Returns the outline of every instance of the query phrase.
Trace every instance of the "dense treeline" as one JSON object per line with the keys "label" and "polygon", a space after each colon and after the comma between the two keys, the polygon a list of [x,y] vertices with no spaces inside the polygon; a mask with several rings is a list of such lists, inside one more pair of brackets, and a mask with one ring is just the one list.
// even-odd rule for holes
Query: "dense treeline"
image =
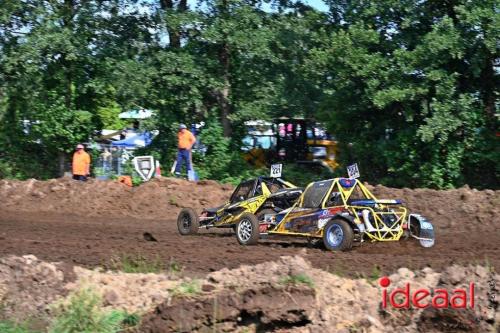
{"label": "dense treeline", "polygon": [[193,3],[182,0],[135,1],[131,0],[2,0],[0,9],[0,176],[45,178],[56,175],[60,164],[77,142],[86,141],[100,128],[120,127],[116,117],[120,111],[139,106],[158,110],[155,126],[162,132],[152,146],[167,160],[174,148],[175,123],[204,121],[209,125],[205,139],[212,145],[204,159],[206,176],[222,178],[241,173],[242,168],[238,153],[243,121],[250,119],[270,119],[280,115],[312,117],[324,123],[340,142],[340,162],[358,161],[365,180],[400,186],[419,186],[443,188],[465,184],[490,188],[499,186],[500,158],[496,112],[499,82],[499,10],[497,1],[446,0],[326,1],[330,11],[320,12],[298,1],[211,0]]}

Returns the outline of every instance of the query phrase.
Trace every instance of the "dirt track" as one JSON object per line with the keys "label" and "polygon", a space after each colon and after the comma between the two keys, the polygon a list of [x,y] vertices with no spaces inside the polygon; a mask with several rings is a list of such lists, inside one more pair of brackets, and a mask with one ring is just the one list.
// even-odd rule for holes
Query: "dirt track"
{"label": "dirt track", "polygon": [[[296,238],[263,239],[257,246],[241,247],[232,233],[219,230],[202,230],[199,235],[182,237],[178,233],[175,219],[181,207],[192,207],[197,211],[220,204],[228,198],[232,188],[212,181],[194,183],[170,178],[161,178],[133,188],[114,182],[89,181],[84,183],[67,179],[15,181],[0,180],[0,276],[0,299],[7,293],[8,306],[3,311],[7,319],[25,312],[38,317],[58,296],[78,287],[72,281],[87,283],[90,275],[97,289],[101,291],[107,306],[128,308],[133,305],[149,312],[140,331],[151,333],[170,332],[184,327],[186,331],[213,331],[219,328],[219,312],[214,312],[215,303],[228,310],[223,323],[232,327],[227,332],[247,332],[249,327],[257,327],[256,331],[297,332],[328,332],[333,327],[344,327],[343,331],[367,327],[367,332],[401,331],[410,332],[451,332],[450,328],[463,327],[462,331],[481,332],[496,330],[500,319],[498,311],[483,312],[490,303],[487,292],[491,290],[487,264],[500,271],[500,234],[497,230],[500,216],[500,191],[487,190],[479,191],[466,187],[444,191],[425,189],[395,189],[382,186],[368,186],[378,198],[400,198],[411,211],[421,213],[432,221],[436,230],[436,246],[426,250],[413,241],[366,243],[347,252],[335,253],[319,248],[309,247],[305,240]],[[356,277],[361,275],[374,278],[386,273],[400,288],[408,279],[427,288],[466,286],[471,277],[478,285],[478,304],[483,304],[474,312],[461,312],[458,317],[445,313],[403,311],[400,316],[379,311],[379,289],[368,279],[345,279],[338,276]],[[183,277],[178,274],[138,274],[103,273],[70,266],[118,268],[122,256],[158,259],[167,271],[173,263],[183,268]],[[193,275],[203,281],[202,292],[196,299],[176,297],[179,301],[171,306],[173,285],[192,280]],[[316,295],[288,289],[283,293],[283,279],[302,272],[313,279]],[[20,255],[32,254],[45,261],[66,263],[61,265],[42,262],[32,256],[16,257],[7,254]],[[157,241],[146,240],[143,233],[150,233]],[[451,264],[471,264],[479,266],[459,267]],[[205,311],[200,311],[200,304],[206,304]],[[64,287],[62,281],[71,281]],[[417,270],[429,266],[433,269]],[[155,291],[162,288],[162,295]]]}
{"label": "dirt track", "polygon": [[[275,259],[283,255],[301,254],[317,267],[341,274],[354,275],[355,271],[370,275],[376,266],[388,273],[403,266],[413,269],[429,266],[438,270],[453,263],[485,264],[486,260],[500,270],[500,235],[497,231],[500,213],[500,191],[478,191],[467,187],[445,191],[425,189],[394,189],[381,186],[369,186],[379,198],[401,198],[412,211],[421,213],[434,223],[436,230],[436,247],[425,249],[412,242],[367,243],[346,253],[332,253],[322,249],[309,248],[303,239],[267,239],[252,247],[241,247],[232,234],[213,230],[203,231],[197,236],[182,237],[178,234],[175,219],[181,207],[192,207],[199,211],[204,207],[219,205],[231,194],[232,187],[212,181],[201,181],[196,184],[174,178],[159,178],[132,189],[120,183],[93,180],[83,183],[67,179],[15,181],[0,180],[0,254],[32,254],[49,261],[61,261],[92,267],[99,265],[109,267],[112,260],[124,255],[140,255],[154,259],[159,256],[165,264],[172,261],[181,264],[188,275],[199,275],[225,267],[234,268],[242,264],[253,264]],[[145,241],[143,232],[150,232],[158,242]]]}
{"label": "dirt track", "polygon": [[[321,249],[309,248],[305,242],[296,238],[290,240],[278,239],[263,240],[258,246],[245,247],[239,246],[233,234],[209,231],[203,231],[197,236],[181,237],[177,232],[175,220],[142,220],[130,218],[114,218],[71,216],[53,213],[9,212],[3,211],[0,215],[0,256],[8,254],[33,254],[42,259],[49,261],[61,261],[90,267],[101,266],[110,266],[112,258],[125,254],[131,255],[140,254],[153,259],[158,256],[166,265],[171,261],[182,265],[186,274],[200,276],[210,271],[218,270],[224,267],[233,268],[243,264],[254,264],[278,258],[283,255],[301,254],[316,267],[340,274],[351,276],[361,272],[369,276],[378,265],[383,273],[390,273],[403,266],[413,269],[429,266],[439,271],[453,263],[483,264],[487,261],[500,271],[500,233],[489,231],[485,228],[478,228],[477,232],[463,231],[459,232],[452,229],[437,230],[437,242],[435,248],[425,249],[412,242],[366,243],[346,253],[332,253]],[[157,242],[143,240],[143,232],[149,232],[156,238]]]}

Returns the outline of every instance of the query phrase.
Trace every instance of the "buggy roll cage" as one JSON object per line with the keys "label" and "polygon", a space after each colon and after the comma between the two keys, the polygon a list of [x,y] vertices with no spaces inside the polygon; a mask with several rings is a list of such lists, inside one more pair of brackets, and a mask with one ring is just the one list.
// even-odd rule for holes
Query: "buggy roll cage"
{"label": "buggy roll cage", "polygon": [[[275,234],[290,234],[311,237],[323,237],[323,228],[319,229],[317,234],[313,235],[305,233],[301,233],[291,232],[285,229],[285,222],[290,214],[295,208],[325,210],[325,218],[332,218],[336,213],[330,214],[329,207],[342,208],[348,211],[352,214],[354,220],[353,222],[358,225],[363,224],[364,221],[360,219],[363,210],[368,210],[373,219],[370,226],[366,229],[365,233],[370,240],[385,241],[399,240],[404,232],[402,225],[407,221],[407,209],[400,206],[389,209],[388,205],[397,205],[401,204],[401,200],[378,200],[358,179],[338,178],[331,179],[310,183],[305,189],[299,200],[288,210],[281,220],[276,226],[274,230],[268,232]],[[323,184],[328,187],[323,195],[319,204],[315,207],[305,207],[304,202],[307,194],[318,184]],[[339,193],[342,202],[332,206],[327,205],[332,193]],[[350,201],[350,197],[358,187],[366,199],[352,200]],[[383,220],[384,215],[392,215],[396,217],[396,221],[389,228]]]}
{"label": "buggy roll cage", "polygon": [[244,200],[247,200],[255,196],[256,196],[256,192],[259,185],[261,185],[262,191],[260,195],[264,195],[268,196],[272,193],[269,185],[278,184],[285,188],[296,188],[295,185],[280,178],[277,178],[260,176],[253,179],[249,179],[241,182],[235,189],[229,199],[229,202],[232,203],[235,195],[240,187],[244,184],[248,184],[253,182],[252,187],[247,198]]}

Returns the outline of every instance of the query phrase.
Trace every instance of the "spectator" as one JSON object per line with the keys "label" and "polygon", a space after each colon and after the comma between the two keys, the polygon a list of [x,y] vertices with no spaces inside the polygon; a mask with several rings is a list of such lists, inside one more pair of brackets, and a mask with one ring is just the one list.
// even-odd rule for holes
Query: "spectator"
{"label": "spectator", "polygon": [[187,129],[186,125],[180,124],[179,128],[178,137],[178,148],[177,161],[175,171],[175,175],[180,177],[183,164],[185,161],[187,174],[192,167],[191,162],[191,151],[192,147],[196,141],[196,139],[192,133]]}
{"label": "spectator", "polygon": [[73,156],[72,167],[73,175],[73,179],[81,181],[86,181],[88,176],[90,175],[90,166],[91,160],[89,154],[85,152],[83,144],[77,144],[76,151]]}
{"label": "spectator", "polygon": [[101,155],[103,162],[103,170],[106,175],[110,170],[111,169],[112,155],[108,148],[104,148],[104,150],[102,154]]}

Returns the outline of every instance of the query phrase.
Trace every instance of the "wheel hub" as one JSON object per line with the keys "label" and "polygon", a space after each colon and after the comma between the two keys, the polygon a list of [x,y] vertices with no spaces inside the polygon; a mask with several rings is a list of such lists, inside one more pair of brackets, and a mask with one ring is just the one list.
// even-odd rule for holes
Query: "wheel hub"
{"label": "wheel hub", "polygon": [[182,221],[183,228],[188,229],[190,227],[191,221],[189,217],[190,216],[184,215]]}
{"label": "wheel hub", "polygon": [[238,235],[240,239],[244,242],[248,241],[251,237],[252,231],[252,225],[250,221],[248,220],[243,220],[239,223],[238,230]]}
{"label": "wheel hub", "polygon": [[331,245],[336,247],[337,246],[342,242],[343,238],[343,231],[341,227],[337,225],[333,225],[333,226],[329,228],[327,236],[328,241]]}

